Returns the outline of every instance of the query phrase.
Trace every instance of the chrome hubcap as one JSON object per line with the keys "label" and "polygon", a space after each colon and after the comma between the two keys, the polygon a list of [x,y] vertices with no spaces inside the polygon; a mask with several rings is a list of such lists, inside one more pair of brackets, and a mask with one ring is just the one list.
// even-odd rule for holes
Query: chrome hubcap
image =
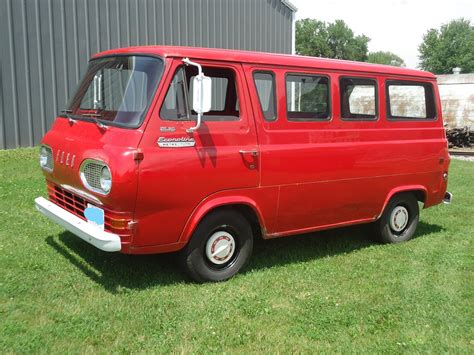
{"label": "chrome hubcap", "polygon": [[231,259],[235,252],[235,241],[232,235],[225,231],[218,231],[211,235],[207,242],[206,247],[206,255],[209,261],[214,264],[219,265],[223,264],[227,262]]}
{"label": "chrome hubcap", "polygon": [[401,206],[396,206],[393,210],[390,217],[390,228],[395,232],[400,232],[404,230],[408,224],[409,216],[408,210],[405,207]]}

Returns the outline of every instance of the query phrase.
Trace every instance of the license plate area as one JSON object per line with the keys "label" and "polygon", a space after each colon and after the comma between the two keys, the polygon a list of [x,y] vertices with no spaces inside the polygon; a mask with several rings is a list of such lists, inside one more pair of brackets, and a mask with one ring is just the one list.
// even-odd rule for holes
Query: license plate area
{"label": "license plate area", "polygon": [[104,210],[95,206],[89,203],[84,211],[84,216],[89,224],[93,225],[101,229],[102,230],[104,230],[105,220],[105,215]]}

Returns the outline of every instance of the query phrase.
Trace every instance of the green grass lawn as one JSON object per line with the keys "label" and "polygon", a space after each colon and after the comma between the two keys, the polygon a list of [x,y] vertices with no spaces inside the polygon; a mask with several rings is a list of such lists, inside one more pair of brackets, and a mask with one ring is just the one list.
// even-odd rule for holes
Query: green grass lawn
{"label": "green grass lawn", "polygon": [[449,190],[454,193],[453,204],[421,211],[421,221],[415,240],[399,245],[378,245],[370,241],[366,227],[355,227],[257,243],[251,262],[243,272],[226,283],[197,285],[187,280],[178,269],[172,255],[134,256],[104,253],[90,246],[49,221],[34,210],[34,197],[46,194],[44,180],[37,162],[37,149],[0,151],[0,352],[138,352],[313,352],[317,351],[352,352],[379,351],[404,352],[474,352],[474,267],[473,263],[474,211],[474,163],[452,161]]}

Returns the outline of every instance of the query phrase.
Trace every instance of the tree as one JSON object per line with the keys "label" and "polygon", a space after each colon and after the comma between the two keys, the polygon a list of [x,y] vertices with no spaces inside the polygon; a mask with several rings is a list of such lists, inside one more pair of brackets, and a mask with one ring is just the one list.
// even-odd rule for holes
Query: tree
{"label": "tree", "polygon": [[397,55],[391,52],[387,51],[376,51],[378,52],[373,52],[369,53],[368,58],[368,63],[382,64],[396,66],[400,67],[405,66],[405,63],[403,59]]}
{"label": "tree", "polygon": [[333,23],[328,23],[321,21],[309,18],[296,21],[296,53],[303,55],[350,60],[361,61],[367,61],[368,43],[370,39],[364,35],[355,36],[353,31],[341,20],[337,20]]}
{"label": "tree", "polygon": [[450,22],[440,27],[440,29],[430,29],[423,37],[423,41],[419,47],[420,68],[438,74],[443,74],[452,73],[452,69],[459,66],[463,72],[467,73],[474,72],[474,27],[469,20],[461,18]]}

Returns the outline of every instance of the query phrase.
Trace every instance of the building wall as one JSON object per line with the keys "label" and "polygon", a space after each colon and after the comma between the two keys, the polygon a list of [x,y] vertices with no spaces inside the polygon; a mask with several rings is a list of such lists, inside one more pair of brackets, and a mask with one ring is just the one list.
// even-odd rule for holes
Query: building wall
{"label": "building wall", "polygon": [[92,54],[109,49],[128,46],[154,44],[194,46],[252,50],[269,52],[292,53],[292,20],[293,10],[283,0],[0,0],[0,57],[1,61],[0,80],[0,149],[37,145],[42,136],[51,125],[58,112],[64,107],[86,69],[88,59]]}
{"label": "building wall", "polygon": [[474,128],[474,74],[450,74],[446,75],[438,75],[437,80],[442,104],[443,116],[444,120],[448,125],[450,127],[461,127],[470,126]]}

